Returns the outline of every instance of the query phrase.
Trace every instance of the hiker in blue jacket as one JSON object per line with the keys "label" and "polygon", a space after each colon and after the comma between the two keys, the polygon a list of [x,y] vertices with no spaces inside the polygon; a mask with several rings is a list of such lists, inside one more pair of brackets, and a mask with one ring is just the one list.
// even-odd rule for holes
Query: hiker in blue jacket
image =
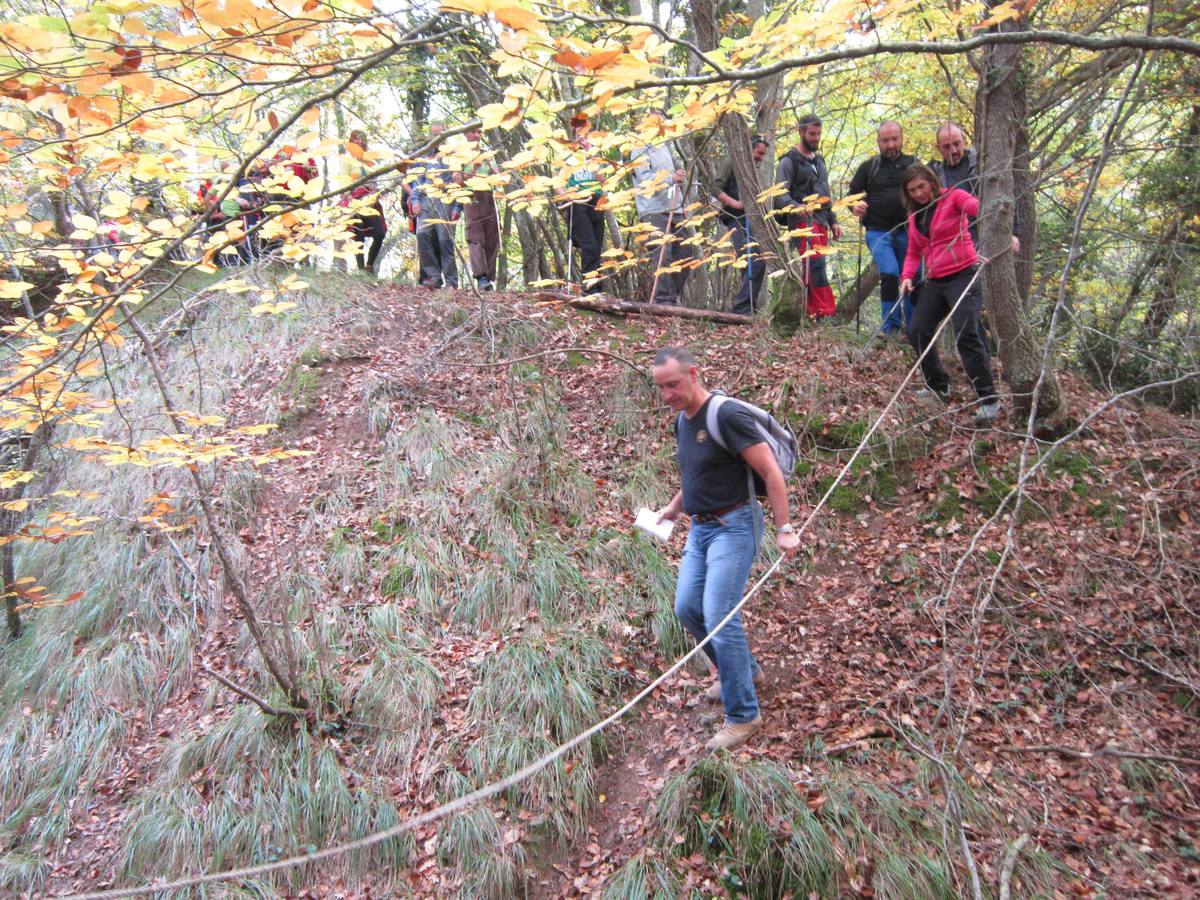
{"label": "hiker in blue jacket", "polygon": [[[657,512],[659,522],[673,520],[686,511],[692,520],[678,576],[675,611],[683,627],[699,642],[740,602],[762,535],[762,513],[755,496],[754,474],[764,482],[780,551],[790,554],[798,547],[799,537],[789,523],[789,502],[783,473],[751,412],[738,401],[711,393],[703,384],[691,352],[681,347],[667,347],[657,352],[651,374],[666,403],[679,414],[676,420],[677,455],[682,486],[668,505]],[[763,681],[763,671],[751,655],[739,611],[703,648],[718,670],[719,682],[705,695],[722,701],[725,722],[705,746],[708,750],[731,749],[741,745],[763,726],[755,685]],[[709,433],[714,424],[720,436]],[[709,413],[715,402],[715,416]]]}

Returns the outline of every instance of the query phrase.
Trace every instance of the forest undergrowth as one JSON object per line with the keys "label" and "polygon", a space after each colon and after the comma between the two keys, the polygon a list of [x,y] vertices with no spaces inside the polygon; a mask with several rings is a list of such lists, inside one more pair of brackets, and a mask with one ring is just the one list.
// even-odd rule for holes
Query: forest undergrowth
{"label": "forest undergrowth", "polygon": [[[212,289],[195,320],[164,335],[173,386],[194,411],[280,427],[259,441],[311,452],[292,462],[205,470],[275,654],[311,701],[301,714],[271,682],[220,571],[180,472],[61,458],[37,490],[103,491],[91,536],[29,546],[17,560],[58,594],[85,592],[75,604],[30,612],[25,633],[0,649],[0,891],[41,896],[141,883],[273,860],[371,834],[516,771],[602,718],[688,648],[671,608],[680,538],[665,549],[631,530],[634,509],[664,504],[677,484],[669,419],[645,377],[652,350],[672,342],[692,346],[710,383],[771,408],[794,427],[805,453],[791,492],[801,514],[818,502],[900,384],[912,357],[895,347],[865,353],[852,327],[809,330],[783,341],[766,330],[584,314],[510,295],[431,292],[315,273],[297,308],[272,316],[250,315],[250,301]],[[691,668],[665,684],[629,719],[495,799],[368,850],[249,882],[210,887],[204,896],[826,896],[929,897],[986,896],[1188,896],[1200,888],[1200,785],[1197,504],[1200,427],[1150,406],[1116,402],[1059,446],[1026,443],[1011,413],[996,431],[974,431],[959,369],[954,402],[937,408],[904,391],[805,537],[804,550],[748,609],[748,633],[768,673],[762,737],[734,755],[704,756],[714,710],[699,698],[709,676]],[[128,403],[107,438],[128,443],[166,428],[152,391],[118,358],[107,373]],[[1080,423],[1106,399],[1067,375],[1073,418]],[[142,522],[147,503],[176,502],[172,531]]]}

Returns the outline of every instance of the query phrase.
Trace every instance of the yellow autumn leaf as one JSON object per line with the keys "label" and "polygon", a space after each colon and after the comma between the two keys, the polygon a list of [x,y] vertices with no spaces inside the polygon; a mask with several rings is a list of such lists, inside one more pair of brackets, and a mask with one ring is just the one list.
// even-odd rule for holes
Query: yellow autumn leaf
{"label": "yellow autumn leaf", "polygon": [[33,284],[21,281],[8,281],[0,280],[0,299],[19,299],[25,291],[35,287]]}
{"label": "yellow autumn leaf", "polygon": [[261,303],[251,308],[250,313],[256,316],[277,314],[286,310],[297,306],[296,302],[287,301],[276,303]]}
{"label": "yellow autumn leaf", "polygon": [[233,429],[233,433],[248,435],[263,435],[279,427],[273,423],[261,423],[253,425],[243,426]]}

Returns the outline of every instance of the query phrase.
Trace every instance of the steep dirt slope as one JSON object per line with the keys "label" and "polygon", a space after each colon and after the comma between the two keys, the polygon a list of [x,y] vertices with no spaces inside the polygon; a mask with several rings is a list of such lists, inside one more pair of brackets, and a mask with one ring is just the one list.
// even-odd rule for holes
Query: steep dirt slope
{"label": "steep dirt slope", "polygon": [[[879,893],[882,852],[856,843],[842,813],[864,795],[910,825],[905,837],[944,856],[955,890],[970,891],[957,835],[960,821],[982,883],[994,894],[1014,840],[1017,888],[1126,896],[1185,896],[1199,888],[1196,791],[1200,789],[1195,668],[1199,554],[1189,531],[1197,512],[1197,425],[1122,403],[1093,422],[1030,482],[1014,529],[1010,506],[980,532],[1016,480],[1021,440],[1013,434],[970,430],[970,408],[928,406],[909,390],[887,417],[871,448],[805,535],[805,552],[749,607],[747,627],[767,674],[764,733],[736,755],[737,765],[779,764],[832,844],[830,894]],[[662,503],[674,488],[668,412],[657,408],[641,374],[653,349],[672,342],[694,347],[710,383],[785,413],[801,437],[807,459],[792,485],[798,518],[810,510],[899,383],[910,357],[896,348],[861,355],[851,335],[817,330],[783,341],[765,331],[662,320],[618,320],[539,305],[514,296],[473,297],[382,287],[362,290],[375,324],[350,340],[333,325],[308,340],[326,350],[302,367],[318,377],[280,406],[284,438],[314,455],[270,476],[257,495],[257,515],[239,534],[257,586],[275,581],[282,556],[326,567],[326,592],[314,610],[421,609],[420,600],[385,585],[386,569],[342,579],[325,562],[332,529],[367,535],[379,527],[379,448],[385,434],[413,433],[430,417],[455,424],[472,453],[503,452],[543,403],[545,416],[566,416],[553,447],[590,477],[585,507],[559,497],[546,503],[548,523],[565,547],[601,544],[629,531],[634,502]],[[499,844],[524,848],[519,878],[530,897],[570,896],[610,889],[622,868],[655,860],[670,868],[680,888],[711,894],[751,890],[728,831],[737,815],[711,803],[697,765],[717,710],[698,697],[708,680],[691,671],[667,684],[612,736],[561,842],[513,797],[494,806]],[[50,894],[110,883],[117,836],[130,826],[129,796],[152,788],[166,740],[211,731],[247,701],[218,688],[202,692],[203,666],[256,683],[253,657],[238,651],[237,616],[229,605],[195,650],[196,686],[177,695],[160,728],[140,731],[113,764],[100,798],[57,855]],[[534,605],[485,629],[447,619],[422,651],[442,678],[423,738],[396,772],[392,800],[401,812],[427,808],[446,795],[431,788],[428,770],[466,765],[447,748],[469,745],[481,667],[539,624]],[[416,835],[402,872],[344,880],[317,870],[291,885],[296,896],[380,896],[406,885],[417,895],[458,895],[475,875],[447,849],[447,831],[432,827]],[[641,572],[604,586],[631,599],[624,633],[607,634],[608,709],[654,676],[668,662]],[[276,387],[296,375],[294,360],[266,360],[230,411],[238,422],[261,421]],[[478,487],[464,474],[444,498],[473,570],[498,563],[498,552],[472,538],[471,500]],[[325,740],[352,773],[369,743],[348,712],[329,709]],[[663,791],[678,793],[710,837],[670,831]],[[331,663],[341,679],[355,685],[372,676],[370,653],[348,652]],[[519,446],[528,485],[555,468],[550,447]],[[309,529],[310,510],[336,488],[345,503],[324,535]],[[1081,416],[1101,401],[1068,377],[1074,407]],[[396,523],[430,514],[395,495]],[[683,543],[678,535],[663,552],[668,573]],[[386,525],[377,540],[381,551],[396,539]],[[788,833],[782,814],[770,833]]]}

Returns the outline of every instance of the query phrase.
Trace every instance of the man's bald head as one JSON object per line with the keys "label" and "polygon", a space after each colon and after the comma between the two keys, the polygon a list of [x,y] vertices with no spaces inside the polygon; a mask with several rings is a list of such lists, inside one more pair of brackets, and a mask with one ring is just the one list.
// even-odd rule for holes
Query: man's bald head
{"label": "man's bald head", "polygon": [[949,166],[957,166],[962,159],[966,151],[966,142],[962,127],[955,122],[944,122],[938,129],[936,133],[936,141],[938,150],[945,164]]}

